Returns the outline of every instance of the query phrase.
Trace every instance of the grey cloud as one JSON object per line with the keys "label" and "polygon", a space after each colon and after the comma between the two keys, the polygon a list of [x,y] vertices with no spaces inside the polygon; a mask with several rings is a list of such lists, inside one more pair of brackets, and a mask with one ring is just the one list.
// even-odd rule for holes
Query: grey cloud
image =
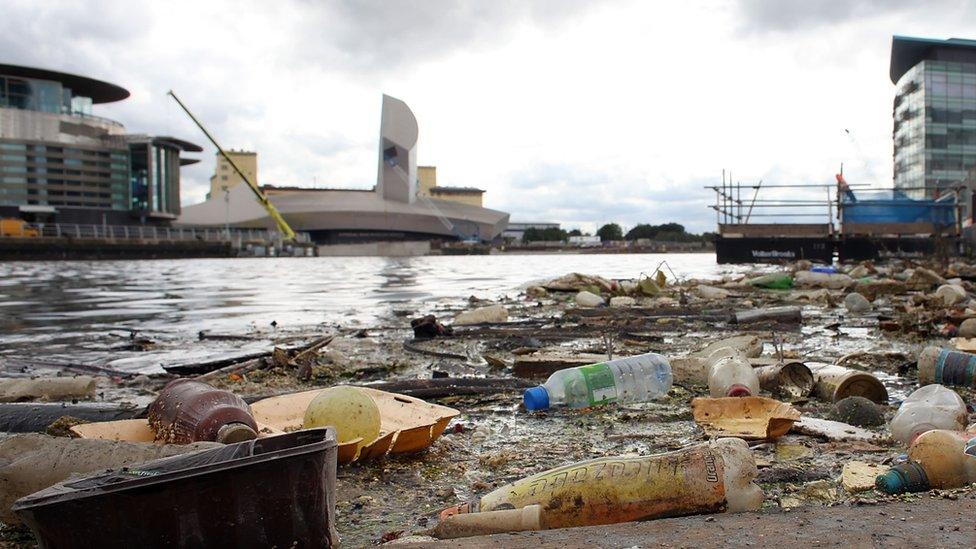
{"label": "grey cloud", "polygon": [[[164,93],[172,87],[225,146],[241,146],[242,120],[261,120],[264,105],[246,103],[235,90],[244,89],[255,76],[234,41],[252,40],[231,15],[222,28],[233,39],[221,41],[184,40],[170,47],[153,46],[147,37],[179,34],[151,14],[154,3],[134,1],[103,1],[95,4],[53,0],[41,3],[28,0],[8,0],[0,11],[0,63],[24,64],[80,74],[113,82],[134,91],[147,90],[151,96],[100,106],[97,114],[118,120],[132,133],[171,134],[205,145],[201,163],[183,170],[187,189],[206,186],[214,151],[199,132]],[[283,75],[313,70],[339,73],[336,77],[349,80],[391,78],[418,65],[463,51],[501,44],[522,24],[545,32],[595,7],[595,0],[503,0],[488,2],[453,0],[408,0],[393,2],[378,0],[321,2],[292,0],[275,3],[248,1],[234,8],[253,18],[267,19],[269,33],[289,38],[284,44],[275,41],[266,53]],[[303,153],[314,157],[353,153],[373,144],[352,143],[335,136],[299,136],[313,140]],[[292,149],[262,142],[260,135],[252,138],[265,155],[294,153],[290,159],[303,170],[315,173],[315,165]]]}
{"label": "grey cloud", "polygon": [[[255,1],[238,3],[233,9],[268,21],[267,31],[288,38],[288,46],[271,53],[285,67],[304,69],[311,67],[347,73],[351,77],[389,76],[392,72],[487,44],[496,45],[510,36],[513,29],[525,23],[540,31],[553,28],[598,6],[597,0],[494,0],[489,2],[470,0],[336,0],[330,1],[292,0],[272,3]],[[53,66],[62,70],[86,71],[93,76],[111,77],[113,63],[131,53],[126,48],[147,32],[172,33],[175,29],[161,28],[147,13],[153,5],[146,1],[103,1],[95,4],[63,1],[38,2],[12,0],[4,3],[0,20],[0,51],[7,62]],[[193,52],[193,65],[221,60],[232,61],[234,44],[224,43]],[[150,57],[141,57],[141,64],[154,70],[166,70],[167,51],[154,51]],[[255,38],[234,27],[234,17],[220,23],[242,42]],[[186,65],[176,64],[167,66],[184,70]],[[178,5],[172,9],[186,9]]]}
{"label": "grey cloud", "polygon": [[460,50],[477,48],[487,43],[496,44],[508,38],[517,26],[528,23],[538,30],[554,28],[599,4],[594,0],[494,0],[489,2],[470,0],[406,0],[395,2],[383,0],[343,0],[323,3],[307,1],[301,3],[307,8],[312,8],[297,32],[294,52],[326,69],[354,69],[356,74],[383,72],[387,74],[408,65],[415,65],[455,54]]}
{"label": "grey cloud", "polygon": [[110,68],[112,55],[144,30],[132,22],[134,9],[125,3],[102,2],[96,7],[89,4],[76,2],[22,2],[13,1],[4,3],[0,20],[0,54],[3,62],[38,66],[105,77],[104,73]]}
{"label": "grey cloud", "polygon": [[924,14],[944,13],[948,11],[972,11],[973,3],[963,0],[929,0],[925,2],[914,0],[738,0],[737,10],[741,18],[741,30],[748,32],[766,32],[804,30],[809,30],[819,27],[884,16],[909,12]]}

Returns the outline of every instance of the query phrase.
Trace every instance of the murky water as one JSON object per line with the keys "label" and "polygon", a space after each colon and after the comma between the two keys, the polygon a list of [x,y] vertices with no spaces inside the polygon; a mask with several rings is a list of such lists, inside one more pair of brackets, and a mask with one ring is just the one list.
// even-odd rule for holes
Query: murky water
{"label": "murky water", "polygon": [[[370,326],[405,323],[399,316],[411,315],[475,295],[484,299],[514,294],[529,281],[551,278],[575,271],[617,278],[636,278],[641,272],[650,273],[664,260],[679,277],[712,278],[732,269],[716,265],[713,254],[643,254],[589,255],[561,254],[555,255],[437,256],[410,258],[290,258],[75,262],[0,262],[0,357],[35,357],[84,362],[112,363],[113,367],[132,370],[155,369],[159,364],[191,358],[189,349],[200,331],[224,334],[275,335],[306,332],[321,325]],[[235,341],[209,344],[206,353],[267,349],[267,340],[260,337],[254,341]],[[152,340],[155,349],[149,353],[132,350],[132,333]]]}

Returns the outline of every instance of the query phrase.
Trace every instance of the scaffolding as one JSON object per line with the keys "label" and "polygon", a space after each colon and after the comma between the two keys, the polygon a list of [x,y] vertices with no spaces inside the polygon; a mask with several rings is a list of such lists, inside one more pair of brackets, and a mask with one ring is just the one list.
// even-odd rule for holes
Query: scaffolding
{"label": "scaffolding", "polygon": [[[715,202],[708,206],[716,212],[716,222],[720,233],[732,231],[738,234],[764,232],[759,229],[768,227],[772,237],[776,227],[785,234],[796,233],[800,225],[825,227],[827,234],[850,234],[865,231],[869,234],[918,234],[926,232],[948,232],[961,234],[963,205],[961,199],[964,186],[949,187],[876,188],[866,184],[848,184],[839,173],[834,184],[766,184],[761,180],[756,183],[737,182],[723,169],[721,185],[705,186],[715,192]],[[759,198],[760,190],[788,190],[791,197]],[[911,191],[939,194],[937,198],[929,200],[917,200],[908,197]],[[814,198],[817,193],[823,193],[824,199]],[[774,222],[762,223],[773,218]]]}
{"label": "scaffolding", "polygon": [[[964,187],[879,189],[866,184],[849,185],[840,173],[833,184],[774,184],[737,182],[723,171],[721,184],[705,186],[715,192],[715,202],[709,206],[715,211],[717,228],[716,253],[720,263],[750,262],[804,258],[830,262],[835,251],[842,260],[884,257],[919,257],[944,250],[958,250],[962,229]],[[924,200],[908,198],[913,193],[936,198]],[[772,197],[760,198],[760,191],[766,191]]]}

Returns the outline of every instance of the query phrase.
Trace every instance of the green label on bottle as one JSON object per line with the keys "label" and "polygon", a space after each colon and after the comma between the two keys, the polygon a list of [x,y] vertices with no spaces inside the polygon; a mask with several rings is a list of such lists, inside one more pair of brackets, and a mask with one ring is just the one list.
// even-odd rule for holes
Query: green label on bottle
{"label": "green label on bottle", "polygon": [[581,367],[580,370],[586,383],[589,401],[590,405],[596,405],[615,401],[617,398],[617,393],[613,375],[609,367],[606,363],[599,363]]}

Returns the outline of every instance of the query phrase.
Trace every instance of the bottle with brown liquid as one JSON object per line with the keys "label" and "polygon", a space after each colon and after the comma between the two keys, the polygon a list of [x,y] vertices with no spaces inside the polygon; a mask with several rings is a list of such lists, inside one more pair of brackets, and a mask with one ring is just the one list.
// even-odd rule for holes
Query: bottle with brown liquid
{"label": "bottle with brown liquid", "polygon": [[217,389],[207,384],[187,379],[178,379],[167,384],[149,408],[148,419],[151,428],[155,434],[155,440],[169,443],[184,444],[201,441],[214,441],[228,444],[257,438],[257,426],[247,403],[231,392]]}

